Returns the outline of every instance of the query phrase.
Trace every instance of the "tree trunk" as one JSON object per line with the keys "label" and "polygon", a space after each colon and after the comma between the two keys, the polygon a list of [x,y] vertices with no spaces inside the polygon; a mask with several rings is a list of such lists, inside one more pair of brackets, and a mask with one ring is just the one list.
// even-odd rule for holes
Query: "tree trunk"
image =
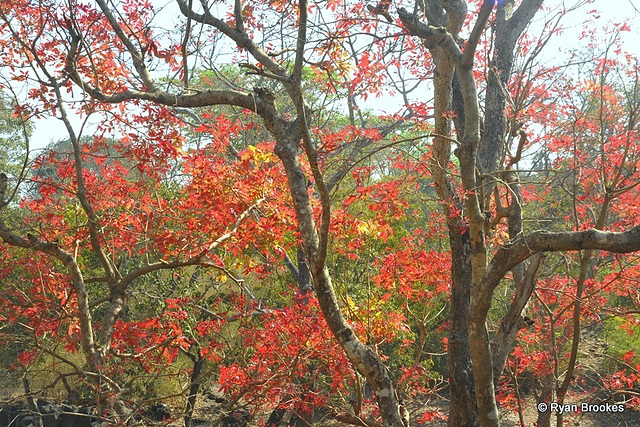
{"label": "tree trunk", "polygon": [[521,314],[534,290],[537,279],[537,275],[543,263],[543,255],[539,253],[533,256],[524,277],[516,282],[517,286],[516,293],[514,297],[507,313],[501,320],[499,329],[496,334],[492,351],[494,386],[497,386],[505,366],[507,360],[516,343],[517,334],[524,324],[523,318]]}
{"label": "tree trunk", "polygon": [[279,125],[275,130],[276,138],[275,152],[281,160],[285,169],[297,219],[300,233],[319,305],[330,330],[355,367],[367,380],[374,390],[382,419],[387,427],[408,427],[408,417],[402,417],[406,412],[399,403],[395,389],[386,368],[374,350],[360,341],[342,314],[332,284],[329,272],[324,262],[318,260],[324,259],[319,238],[307,187],[307,181],[300,164],[299,151],[300,129],[293,123]]}
{"label": "tree trunk", "polygon": [[185,427],[191,427],[193,414],[197,400],[198,393],[200,385],[200,377],[205,360],[198,350],[197,356],[187,353],[187,356],[193,361],[193,368],[190,377],[190,388],[185,411],[184,420]]}
{"label": "tree trunk", "polygon": [[471,285],[471,265],[463,260],[470,260],[471,247],[468,233],[455,235],[450,232],[450,240],[452,255],[452,277],[451,300],[451,329],[449,333],[448,350],[448,366],[450,386],[450,405],[448,421],[448,427],[471,427],[475,425],[476,415],[476,401],[472,368],[469,348],[468,319]]}
{"label": "tree trunk", "polygon": [[43,427],[42,416],[38,407],[37,402],[33,395],[32,396],[30,381],[26,373],[22,378],[22,381],[29,410],[33,413],[35,425],[34,427]]}
{"label": "tree trunk", "polygon": [[[553,373],[549,373],[544,375],[540,382],[541,388],[540,393],[536,395],[536,403],[538,404],[543,403],[547,405],[552,401],[553,397]],[[551,411],[547,409],[546,411],[538,411],[538,415],[536,423],[537,427],[551,427]]]}

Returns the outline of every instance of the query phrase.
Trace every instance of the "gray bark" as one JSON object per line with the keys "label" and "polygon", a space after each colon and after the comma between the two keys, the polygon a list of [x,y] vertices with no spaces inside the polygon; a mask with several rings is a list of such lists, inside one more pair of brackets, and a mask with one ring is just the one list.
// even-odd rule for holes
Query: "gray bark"
{"label": "gray bark", "polygon": [[315,291],[323,316],[336,339],[356,368],[367,380],[374,390],[385,425],[392,427],[402,427],[406,425],[402,418],[400,405],[387,369],[373,349],[363,344],[358,338],[342,314],[332,283],[330,274],[324,262],[316,262],[320,245],[306,184],[306,178],[300,164],[299,155],[299,128],[287,126],[287,133],[277,133],[275,152],[283,163],[287,176],[305,252],[308,258]]}
{"label": "gray bark", "polygon": [[[625,232],[607,232],[593,229],[577,232],[565,232],[555,233],[539,231],[525,235],[521,235],[508,244],[499,249],[484,272],[473,292],[470,310],[470,340],[476,387],[479,394],[479,384],[488,385],[489,391],[484,393],[487,400],[494,392],[493,377],[493,364],[487,330],[485,324],[495,289],[509,270],[535,253],[554,251],[572,251],[584,249],[597,249],[620,253],[626,253],[640,250],[640,225]],[[500,421],[491,412],[479,413],[480,426],[498,426]],[[482,382],[477,379],[481,374]]]}
{"label": "gray bark", "polygon": [[543,253],[538,253],[533,256],[526,273],[526,275],[517,287],[516,294],[513,299],[506,315],[501,319],[499,328],[496,334],[495,342],[492,353],[494,386],[497,386],[504,369],[507,359],[514,347],[518,333],[524,325],[523,318],[521,314],[529,300],[535,287],[538,273],[542,265],[543,259]]}

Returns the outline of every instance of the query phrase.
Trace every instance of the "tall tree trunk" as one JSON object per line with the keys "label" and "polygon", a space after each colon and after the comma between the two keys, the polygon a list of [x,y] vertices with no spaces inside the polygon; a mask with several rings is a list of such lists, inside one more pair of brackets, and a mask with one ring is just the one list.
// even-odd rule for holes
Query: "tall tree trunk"
{"label": "tall tree trunk", "polygon": [[451,328],[448,341],[448,366],[450,386],[450,405],[448,421],[448,427],[471,427],[475,425],[476,415],[476,401],[469,343],[468,317],[471,287],[471,268],[470,263],[463,260],[470,260],[471,248],[468,233],[455,235],[450,232],[450,240],[452,256],[452,277],[451,300]]}
{"label": "tall tree trunk", "polygon": [[433,149],[433,164],[431,172],[447,221],[452,260],[451,275],[452,279],[451,296],[451,327],[448,339],[448,369],[450,385],[450,406],[448,422],[449,427],[475,426],[476,408],[475,392],[469,347],[468,318],[472,278],[471,259],[471,243],[462,213],[462,202],[456,195],[447,173],[447,169],[451,156],[451,121],[447,112],[453,109],[455,113],[456,135],[461,139],[464,135],[464,108],[461,98],[460,88],[452,61],[442,49],[435,47],[430,50],[437,65],[437,73],[435,77],[435,135]]}
{"label": "tall tree trunk", "polygon": [[191,427],[192,423],[193,414],[197,400],[200,384],[200,377],[205,360],[202,356],[201,352],[198,349],[197,356],[187,352],[184,353],[191,359],[193,366],[190,378],[190,387],[185,410],[184,421],[185,427]]}
{"label": "tall tree trunk", "polygon": [[387,427],[408,427],[408,414],[401,406],[387,369],[374,350],[360,341],[342,314],[322,252],[325,248],[321,247],[307,186],[307,181],[300,163],[300,130],[296,124],[279,122],[273,129],[276,136],[275,154],[281,159],[285,169],[297,219],[302,242],[308,262],[316,296],[324,318],[339,344],[355,367],[367,380],[374,390],[382,419]]}
{"label": "tall tree trunk", "polygon": [[[539,382],[540,384],[540,390],[539,394],[536,394],[536,404],[544,403],[548,405],[552,401],[553,397],[553,373],[551,372],[542,377]],[[550,409],[545,411],[538,411],[538,414],[536,424],[537,427],[551,427],[551,413]]]}
{"label": "tall tree trunk", "polygon": [[434,163],[431,172],[436,185],[436,191],[442,203],[448,226],[452,260],[451,317],[451,328],[448,339],[448,368],[450,384],[450,407],[448,425],[452,427],[474,426],[476,417],[475,393],[469,347],[468,316],[472,278],[471,259],[471,243],[462,214],[462,203],[456,195],[446,171],[451,155],[451,122],[446,113],[455,107],[458,120],[456,127],[459,137],[463,136],[464,122],[464,108],[455,102],[459,87],[454,87],[455,76],[453,63],[441,49],[434,48],[432,52],[437,65],[437,74],[435,78],[435,135],[433,150]]}

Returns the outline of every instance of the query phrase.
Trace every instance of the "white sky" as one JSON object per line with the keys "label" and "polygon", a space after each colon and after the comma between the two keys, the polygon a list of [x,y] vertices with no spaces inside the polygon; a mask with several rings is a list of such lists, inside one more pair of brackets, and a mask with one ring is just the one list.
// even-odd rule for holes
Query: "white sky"
{"label": "white sky", "polygon": [[[557,58],[558,50],[571,45],[578,45],[578,36],[582,30],[582,23],[589,18],[594,18],[594,14],[587,13],[594,9],[598,10],[599,19],[595,20],[595,26],[604,27],[610,22],[628,21],[632,28],[631,32],[623,34],[624,47],[627,51],[640,56],[640,0],[595,0],[593,4],[584,6],[578,11],[574,12],[563,21],[566,31],[561,38],[557,38],[542,52],[552,61]],[[35,129],[31,139],[31,148],[33,155],[52,142],[67,138],[66,129],[60,120],[51,118],[36,121]],[[547,0],[544,5],[564,4],[568,8],[578,0]],[[79,128],[81,123],[77,115],[70,112],[75,127]],[[539,13],[535,18],[542,21],[543,15]],[[367,108],[373,108],[368,101]]]}

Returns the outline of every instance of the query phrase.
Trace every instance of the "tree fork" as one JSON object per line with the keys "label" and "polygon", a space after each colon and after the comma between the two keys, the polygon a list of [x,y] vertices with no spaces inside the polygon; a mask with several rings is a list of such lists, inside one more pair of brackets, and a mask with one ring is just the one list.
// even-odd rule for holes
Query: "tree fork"
{"label": "tree fork", "polygon": [[376,395],[381,415],[386,426],[391,427],[409,427],[408,415],[398,400],[395,388],[389,376],[388,370],[373,349],[365,345],[359,340],[341,312],[333,287],[330,274],[324,262],[317,263],[318,250],[320,243],[307,190],[306,179],[300,164],[298,139],[299,129],[290,123],[288,132],[276,136],[275,152],[283,163],[287,176],[304,248],[308,258],[315,291],[323,316],[336,339],[358,371],[364,376],[371,385]]}

